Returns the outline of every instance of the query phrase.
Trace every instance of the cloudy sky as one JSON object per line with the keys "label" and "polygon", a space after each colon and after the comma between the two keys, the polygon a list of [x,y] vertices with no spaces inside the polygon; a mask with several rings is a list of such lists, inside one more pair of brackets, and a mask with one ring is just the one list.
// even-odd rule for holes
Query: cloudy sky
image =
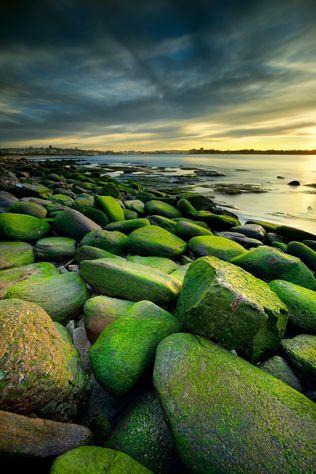
{"label": "cloudy sky", "polygon": [[270,148],[316,148],[316,0],[83,0],[1,0],[0,15],[0,146],[49,145],[120,150],[186,149],[197,147],[226,149],[247,148],[265,149]]}

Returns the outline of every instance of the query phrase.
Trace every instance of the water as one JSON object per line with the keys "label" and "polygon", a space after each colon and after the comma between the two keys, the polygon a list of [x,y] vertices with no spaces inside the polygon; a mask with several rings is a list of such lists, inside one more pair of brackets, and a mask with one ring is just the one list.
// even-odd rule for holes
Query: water
{"label": "water", "polygon": [[[306,186],[306,184],[316,183],[316,155],[310,155],[202,155],[180,154],[156,155],[146,154],[140,155],[124,154],[98,156],[66,157],[89,164],[104,166],[108,164],[112,166],[121,164],[138,165],[146,165],[152,168],[151,174],[147,175],[149,180],[153,175],[169,177],[170,182],[180,176],[185,184],[186,179],[190,182],[194,181],[192,189],[203,194],[215,196],[216,201],[222,205],[232,207],[242,220],[253,218],[283,223],[304,229],[316,233],[316,188]],[[214,185],[223,184],[249,184],[262,186],[268,189],[268,193],[245,193],[234,195],[223,194],[214,189]],[[193,179],[195,175],[194,169],[207,170],[215,170],[226,175],[214,177],[201,176],[197,179]],[[286,184],[292,180],[297,180],[301,182],[301,186],[293,187]],[[146,181],[142,172],[132,174],[134,179],[141,178]],[[166,170],[157,170],[156,167],[166,167]],[[42,159],[47,157],[36,157],[33,159]],[[192,170],[182,170],[183,166]],[[120,172],[115,173],[119,178]],[[281,175],[284,179],[277,178]]]}

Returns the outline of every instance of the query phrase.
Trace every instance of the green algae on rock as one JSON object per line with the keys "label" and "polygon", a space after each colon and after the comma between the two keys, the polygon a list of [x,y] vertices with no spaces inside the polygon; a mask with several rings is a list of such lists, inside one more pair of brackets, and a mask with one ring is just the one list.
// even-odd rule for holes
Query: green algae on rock
{"label": "green algae on rock", "polygon": [[50,228],[49,224],[47,223],[45,219],[40,219],[31,215],[14,213],[2,213],[0,216],[0,236],[8,239],[19,240],[36,240],[42,237],[47,234]]}
{"label": "green algae on rock", "polygon": [[123,259],[123,257],[121,257],[105,250],[96,247],[85,245],[81,245],[83,246],[78,247],[76,254],[76,260],[79,264],[80,263],[84,260],[92,260],[102,258],[110,258]]}
{"label": "green algae on rock", "polygon": [[165,217],[170,218],[180,217],[181,213],[178,209],[171,205],[165,202],[157,200],[149,200],[151,201],[147,201],[145,207],[148,214],[153,215],[161,215]]}
{"label": "green algae on rock", "polygon": [[128,309],[130,309],[134,302],[105,296],[99,296],[101,295],[88,299],[84,306],[84,322],[87,335],[90,341],[94,343],[105,328],[121,316],[125,315]]}
{"label": "green algae on rock", "polygon": [[0,411],[0,455],[21,456],[25,456],[33,458],[42,458],[60,455],[70,450],[84,445],[88,445],[92,443],[92,434],[90,430],[84,426],[71,423],[64,423],[38,418],[29,417],[5,411]]}
{"label": "green algae on rock", "polygon": [[112,222],[105,227],[107,231],[119,231],[123,233],[128,234],[135,230],[139,228],[141,228],[147,225],[150,225],[150,221],[148,219],[144,218],[136,218],[134,219],[129,219],[124,221]]}
{"label": "green algae on rock", "polygon": [[185,276],[182,289],[177,304],[176,315],[187,331],[216,340],[229,349],[235,349],[249,359],[255,361],[277,348],[284,333],[287,320],[287,311],[285,306],[273,292],[266,283],[234,265],[223,261],[215,257],[201,257],[191,264]]}
{"label": "green algae on rock", "polygon": [[97,231],[92,231],[86,234],[82,240],[81,239],[80,245],[96,247],[100,248],[114,254],[119,255],[124,255],[126,247],[128,241],[128,237],[124,234],[118,231],[100,230],[95,230]]}
{"label": "green algae on rock", "polygon": [[147,217],[152,225],[164,229],[172,234],[176,234],[176,222],[172,219],[159,215],[151,215]]}
{"label": "green algae on rock", "polygon": [[86,206],[82,206],[81,208],[80,206],[80,212],[87,217],[102,227],[104,227],[109,223],[109,219],[107,215],[103,212],[100,210],[93,207]]}
{"label": "green algae on rock", "polygon": [[189,249],[198,256],[207,256],[205,255],[213,256],[226,261],[231,261],[233,258],[246,252],[245,248],[241,245],[227,238],[223,237],[213,236],[208,236],[204,235],[200,236],[194,237],[189,241],[188,246]]}
{"label": "green algae on rock", "polygon": [[78,352],[66,337],[61,335],[61,329],[66,332],[64,328],[58,329],[48,314],[38,305],[18,299],[0,300],[0,370],[2,375],[0,382],[0,409],[27,415],[34,414],[41,417],[62,421],[66,421],[76,416],[86,398],[89,387],[88,377],[83,372]]}
{"label": "green algae on rock", "polygon": [[101,259],[82,261],[80,268],[80,272],[82,276],[93,289],[99,293],[114,297],[137,301],[147,299],[153,302],[164,305],[174,301],[177,297],[181,288],[181,283],[171,276],[151,267],[123,260],[103,258]]}
{"label": "green algae on rock", "polygon": [[261,369],[269,373],[275,377],[281,380],[295,389],[299,391],[303,391],[302,385],[300,381],[290,366],[282,357],[278,356],[274,356],[262,363],[260,366]]}
{"label": "green algae on rock", "polygon": [[211,231],[208,229],[197,224],[193,222],[181,220],[181,221],[176,222],[175,228],[176,230],[176,234],[181,238],[185,240],[189,240],[194,237],[198,236],[202,236],[206,235],[211,236],[213,235]]}
{"label": "green algae on rock", "polygon": [[157,269],[165,273],[169,274],[178,269],[178,264],[176,263],[172,260],[168,258],[164,257],[148,257],[135,255],[131,255],[127,257],[127,260],[136,263],[143,265],[149,266],[153,268]]}
{"label": "green algae on rock", "polygon": [[106,214],[111,222],[116,221],[124,221],[125,219],[124,213],[123,210],[117,200],[111,196],[98,196],[97,201],[99,205]]}
{"label": "green algae on rock", "polygon": [[38,259],[57,261],[62,261],[74,257],[76,250],[76,240],[66,237],[47,237],[38,240],[34,248],[35,253]]}
{"label": "green algae on rock", "polygon": [[47,210],[43,206],[33,202],[23,201],[19,201],[14,203],[8,208],[8,212],[11,213],[25,214],[33,216],[39,218],[45,218],[47,214]]}
{"label": "green algae on rock", "polygon": [[289,319],[289,323],[304,331],[316,333],[316,292],[283,280],[274,280],[269,283],[270,288],[274,291],[287,307]]}
{"label": "green algae on rock", "polygon": [[183,240],[164,229],[158,226],[150,225],[134,231],[129,235],[127,245],[128,249],[132,252],[140,255],[149,256],[156,256],[174,258],[185,252],[186,244]]}
{"label": "green algae on rock", "polygon": [[35,277],[19,282],[8,289],[5,295],[6,298],[18,298],[35,303],[42,307],[49,314],[53,320],[63,323],[78,316],[84,304],[89,297],[88,289],[83,281],[77,273],[68,272],[63,274],[43,277]]}
{"label": "green algae on rock", "polygon": [[301,259],[311,270],[316,271],[316,251],[315,251],[303,243],[294,241],[288,243],[287,247],[288,253],[297,257]]}
{"label": "green algae on rock", "polygon": [[108,441],[106,441],[106,446],[124,452],[154,472],[163,474],[170,473],[181,472],[174,445],[157,396],[154,392],[144,393],[142,397],[134,403],[123,414]]}
{"label": "green algae on rock", "polygon": [[10,287],[21,281],[35,277],[42,277],[54,275],[58,275],[59,273],[57,268],[53,264],[46,262],[39,262],[37,263],[32,263],[27,265],[23,265],[18,267],[14,267],[4,270],[0,270],[0,299],[4,298],[7,291]]}
{"label": "green algae on rock", "polygon": [[160,398],[180,458],[189,471],[204,474],[223,472],[276,472],[280,473],[297,472],[313,472],[315,464],[316,409],[314,403],[299,392],[244,360],[202,337],[178,333],[170,336],[161,342],[157,349],[154,373],[154,385]]}
{"label": "green algae on rock", "polygon": [[83,446],[70,451],[56,458],[51,469],[50,474],[77,474],[81,473],[90,474],[98,474],[102,473],[113,474],[151,474],[149,470],[127,455],[123,453],[111,449],[93,446]]}
{"label": "green algae on rock", "polygon": [[309,334],[300,334],[291,339],[282,339],[281,346],[283,356],[300,376],[301,378],[305,379],[308,384],[316,386],[316,336]]}
{"label": "green algae on rock", "polygon": [[311,289],[316,289],[316,280],[313,275],[313,274],[301,260],[296,257],[288,255],[275,248],[267,246],[260,246],[234,258],[231,262],[243,268],[257,277],[269,282],[270,280],[281,279]]}
{"label": "green algae on rock", "polygon": [[0,270],[8,269],[14,267],[30,264],[34,262],[34,254],[32,245],[25,242],[1,241],[0,244]]}
{"label": "green algae on rock", "polygon": [[101,230],[101,227],[95,222],[84,215],[80,212],[74,209],[67,208],[57,214],[54,221],[55,226],[62,235],[67,236],[76,240],[80,241],[88,232],[96,230]]}
{"label": "green algae on rock", "polygon": [[113,396],[121,396],[129,392],[146,370],[153,363],[157,346],[161,340],[180,329],[180,322],[170,313],[149,301],[140,301],[132,306],[123,317],[117,319],[104,330],[90,350],[90,360],[94,375],[98,382]]}

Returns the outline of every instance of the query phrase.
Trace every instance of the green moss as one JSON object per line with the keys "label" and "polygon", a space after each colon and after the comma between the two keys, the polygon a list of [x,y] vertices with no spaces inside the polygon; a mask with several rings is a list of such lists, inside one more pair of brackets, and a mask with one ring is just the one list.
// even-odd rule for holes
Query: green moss
{"label": "green moss", "polygon": [[135,255],[131,255],[127,257],[127,260],[136,263],[143,265],[144,265],[157,269],[165,273],[169,274],[173,272],[178,269],[178,264],[176,263],[172,260],[165,257],[147,257]]}
{"label": "green moss", "polygon": [[157,349],[154,373],[154,384],[167,417],[169,426],[179,454],[188,471],[203,474],[226,472],[242,473],[247,472],[313,472],[315,461],[314,439],[316,434],[315,425],[316,413],[315,404],[303,395],[277,379],[202,337],[197,337],[191,334],[174,334],[161,342]]}
{"label": "green moss", "polygon": [[23,201],[13,203],[9,208],[7,212],[12,213],[25,214],[33,216],[39,218],[45,218],[47,214],[47,210],[42,206],[33,202]]}
{"label": "green moss", "polygon": [[53,474],[77,474],[81,473],[90,474],[98,474],[102,473],[113,474],[149,474],[150,471],[125,454],[117,451],[100,447],[90,446],[85,446],[70,451],[58,457],[53,464],[50,473]]}
{"label": "green moss", "polygon": [[126,247],[128,241],[128,237],[124,234],[118,231],[98,230],[96,231],[92,231],[86,234],[82,240],[81,239],[80,245],[86,246],[90,246],[100,248],[116,255],[124,255]]}
{"label": "green moss", "polygon": [[299,391],[303,391],[302,385],[301,385],[300,381],[292,369],[286,361],[282,357],[278,356],[274,356],[266,361],[260,365],[260,368],[270,374]]}
{"label": "green moss", "polygon": [[305,378],[306,382],[310,385],[316,386],[316,336],[308,334],[300,334],[291,339],[283,339],[281,345],[282,353],[285,358],[300,376],[301,378]]}
{"label": "green moss", "polygon": [[306,231],[293,227],[282,225],[283,226],[278,226],[276,232],[283,237],[284,237],[287,242],[296,241],[300,241],[304,240],[309,239],[315,240],[316,236],[316,235]]}
{"label": "green moss", "polygon": [[0,216],[0,235],[5,238],[16,240],[35,240],[42,237],[47,234],[50,228],[49,224],[43,219],[39,219],[30,215],[13,213],[2,213]]}
{"label": "green moss", "polygon": [[150,225],[150,221],[148,219],[142,218],[137,218],[135,219],[131,219],[124,221],[117,222],[113,222],[109,224],[106,226],[106,230],[113,231],[119,231],[128,234],[135,230],[136,229],[141,228],[147,225]]}
{"label": "green moss", "polygon": [[0,244],[0,270],[9,269],[7,268],[16,267],[33,263],[34,259],[33,247],[29,244],[24,242],[6,242],[2,241]]}
{"label": "green moss", "polygon": [[161,201],[157,200],[151,200],[146,202],[146,210],[148,214],[155,215],[161,215],[165,217],[170,218],[180,217],[181,213],[178,209],[171,205]]}
{"label": "green moss", "polygon": [[239,220],[231,216],[225,215],[220,215],[205,211],[202,210],[197,212],[191,217],[197,220],[202,220],[207,223],[209,227],[213,230],[214,229],[220,231],[230,230],[229,229],[234,226],[240,225]]}
{"label": "green moss", "polygon": [[97,200],[99,205],[109,218],[110,221],[121,221],[125,220],[124,214],[123,210],[116,199],[111,196],[98,196]]}
{"label": "green moss", "polygon": [[105,250],[96,247],[84,245],[83,245],[78,248],[76,255],[76,260],[79,264],[80,263],[84,260],[92,260],[102,258],[115,258],[119,259],[123,258],[119,256]]}
{"label": "green moss", "polygon": [[311,270],[316,271],[316,251],[315,251],[306,245],[300,242],[298,242],[292,241],[294,242],[290,242],[287,246],[288,253],[297,257],[301,259]]}
{"label": "green moss", "polygon": [[127,246],[131,252],[146,256],[146,255],[173,258],[183,254],[186,248],[186,243],[181,239],[175,236],[169,232],[157,226],[150,225],[134,231],[129,235]]}
{"label": "green moss", "polygon": [[270,289],[268,285],[250,274],[235,266],[213,257],[201,257],[191,264],[185,276],[182,290],[177,303],[176,316],[183,323],[185,330],[216,340],[229,349],[235,349],[249,359],[255,361],[267,353],[277,348],[284,332],[287,320],[287,314],[286,307]]}
{"label": "green moss", "polygon": [[196,213],[196,209],[187,199],[183,198],[177,202],[177,206],[183,215],[193,215]]}
{"label": "green moss", "polygon": [[48,238],[39,239],[36,244],[34,249],[36,255],[38,259],[58,261],[62,261],[74,257],[76,250],[76,241],[67,237],[46,237]]}
{"label": "green moss", "polygon": [[180,329],[180,324],[175,317],[171,314],[148,301],[142,301],[133,305],[124,316],[119,318],[108,326],[99,337],[96,342],[90,349],[90,361],[95,376],[99,383],[113,396],[122,396],[132,389],[135,384],[153,362],[158,343],[168,335]]}
{"label": "green moss", "polygon": [[51,198],[50,197],[51,201],[56,202],[65,206],[67,206],[72,207],[75,203],[74,198],[73,200],[70,196],[63,194],[54,194]]}
{"label": "green moss", "polygon": [[152,225],[158,226],[164,229],[173,234],[176,234],[176,226],[175,221],[171,219],[164,216],[158,215],[151,215],[147,217]]}
{"label": "green moss", "polygon": [[246,252],[245,248],[241,245],[235,242],[230,239],[224,237],[210,236],[205,235],[201,236],[194,237],[189,241],[188,248],[198,256],[204,256],[208,255],[216,257],[226,261],[231,261],[233,258]]}
{"label": "green moss", "polygon": [[80,212],[87,217],[102,227],[104,227],[109,223],[109,219],[107,215],[103,212],[100,210],[93,207],[85,206],[84,207],[80,207]]}
{"label": "green moss", "polygon": [[211,231],[210,230],[192,222],[186,221],[178,221],[175,226],[177,235],[181,238],[185,240],[189,240],[194,237],[199,236],[203,236],[207,235],[211,236],[213,235]]}
{"label": "green moss", "polygon": [[145,207],[144,203],[140,200],[128,200],[124,202],[127,209],[135,212],[138,214],[142,215],[145,214]]}
{"label": "green moss", "polygon": [[80,212],[73,209],[67,208],[57,214],[54,221],[54,225],[63,236],[67,236],[74,239],[78,241],[82,239],[87,233],[96,230],[101,230],[101,227],[92,220],[87,217]]}

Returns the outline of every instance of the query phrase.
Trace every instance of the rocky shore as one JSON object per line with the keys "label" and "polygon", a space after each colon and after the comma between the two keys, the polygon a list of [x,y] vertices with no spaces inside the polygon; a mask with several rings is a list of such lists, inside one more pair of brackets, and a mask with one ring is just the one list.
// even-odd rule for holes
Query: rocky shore
{"label": "rocky shore", "polygon": [[65,161],[34,162],[23,159],[2,159],[0,167],[0,468],[29,468],[56,474],[99,473],[243,473],[313,473],[316,465],[316,235],[293,227],[254,220],[241,224],[237,216],[208,197],[179,187],[164,189],[129,178],[119,181],[99,169]]}

